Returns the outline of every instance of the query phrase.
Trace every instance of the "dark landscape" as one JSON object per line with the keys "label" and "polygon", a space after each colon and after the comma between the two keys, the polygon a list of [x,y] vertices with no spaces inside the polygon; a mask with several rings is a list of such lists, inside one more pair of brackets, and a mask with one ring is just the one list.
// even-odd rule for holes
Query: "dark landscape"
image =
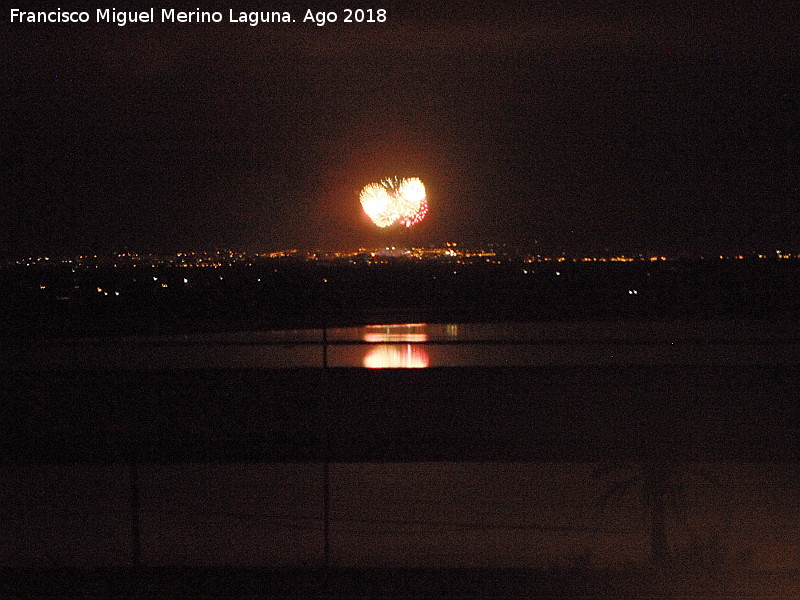
{"label": "dark landscape", "polygon": [[797,319],[800,315],[800,259],[763,258],[639,260],[628,262],[584,262],[579,259],[527,262],[517,258],[466,264],[452,260],[385,259],[379,263],[350,260],[312,261],[289,258],[265,259],[248,266],[244,260],[216,268],[172,266],[76,266],[72,260],[0,268],[0,293],[4,307],[0,331],[7,337],[69,337],[300,328],[378,323],[427,322],[571,321],[613,319]]}
{"label": "dark landscape", "polygon": [[[7,301],[1,430],[8,514],[2,593],[7,597],[92,596],[305,597],[597,597],[783,598],[797,592],[796,542],[781,546],[762,539],[757,522],[731,529],[719,501],[740,520],[760,502],[779,503],[761,527],[764,533],[789,523],[797,502],[800,367],[790,350],[796,339],[797,266],[793,260],[679,260],[659,262],[454,265],[398,260],[372,266],[285,260],[216,269],[149,267],[144,283],[138,269],[97,268],[74,273],[70,266],[13,267],[2,270]],[[233,344],[237,338],[196,338],[197,333],[229,335],[237,331],[450,320],[473,322],[541,323],[555,333],[565,326],[571,335],[528,342],[546,349],[548,344],[587,345],[590,365],[432,367],[427,369],[299,368],[238,369],[151,363],[121,371],[88,365],[67,370],[47,363],[43,350],[53,343],[128,344],[140,337],[148,348],[183,338],[190,356],[196,344]],[[426,502],[448,501],[463,467],[478,479],[513,470],[494,483],[493,502],[523,505],[539,494],[533,489],[513,491],[520,476],[568,503],[583,502],[593,516],[587,521],[566,512],[543,524],[535,513],[493,525],[467,524],[478,509],[468,502],[453,513],[427,514]],[[674,343],[761,347],[754,362],[688,358],[684,364],[662,364],[657,348]],[[181,559],[175,549],[189,542],[184,525],[153,531],[153,520],[165,517],[179,509],[179,523],[213,521],[220,550]],[[243,499],[276,484],[276,509],[251,507],[216,517],[204,512],[219,502],[207,486],[232,486]],[[495,554],[453,555],[454,547],[484,529],[511,546]],[[160,469],[174,470],[181,484],[170,493],[193,494],[173,507],[155,505]],[[414,480],[422,486],[395,505],[379,495],[372,509],[357,506],[387,485],[407,486]],[[508,535],[529,528],[545,555],[525,559]],[[641,347],[641,359],[606,365],[598,341],[618,350]],[[625,509],[644,516],[637,528],[601,533],[604,519],[626,519]],[[404,546],[421,526],[436,557],[426,559]],[[652,497],[661,503],[669,539],[660,551],[654,520]],[[254,546],[244,554],[230,545],[243,517]],[[80,519],[94,515],[108,521],[104,540],[94,523],[81,535]],[[416,347],[458,348],[457,340],[414,343]],[[376,545],[374,559],[356,558],[363,543]],[[80,549],[70,558],[63,553],[74,535]],[[209,504],[193,516],[181,502]],[[667,497],[689,504],[673,515]],[[620,550],[592,550],[601,538]],[[334,489],[329,510],[323,501],[326,485]],[[34,514],[47,532],[32,534]],[[243,467],[255,478],[235,483]],[[312,514],[288,516],[306,503]],[[120,290],[120,296],[101,295],[96,289]],[[380,528],[395,528],[389,539]]]}
{"label": "dark landscape", "polygon": [[670,0],[648,2],[479,0],[275,1],[270,7],[206,0],[190,7],[126,2],[13,0],[0,18],[0,160],[7,175],[0,182],[0,598],[563,599],[787,600],[800,597],[800,201],[798,182],[798,3],[775,0],[710,3]]}

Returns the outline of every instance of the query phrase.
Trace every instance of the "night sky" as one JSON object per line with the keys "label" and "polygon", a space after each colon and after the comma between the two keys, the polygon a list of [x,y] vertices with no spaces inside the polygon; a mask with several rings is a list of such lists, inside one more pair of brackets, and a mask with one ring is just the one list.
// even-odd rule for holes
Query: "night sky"
{"label": "night sky", "polygon": [[[546,252],[707,252],[800,247],[800,213],[796,177],[798,7],[789,2],[741,3],[660,2],[643,7],[614,3],[463,2],[437,3],[385,0],[371,6],[389,11],[385,24],[299,23],[306,8],[341,10],[347,5],[313,0],[307,3],[108,3],[59,3],[63,10],[92,10],[96,7],[223,10],[223,24],[12,24],[4,7],[0,58],[1,158],[8,176],[1,178],[0,257],[121,250],[346,248],[400,241],[420,243],[500,241]],[[408,233],[377,230],[362,213],[357,196],[362,186],[385,175],[418,176],[427,184],[430,208],[428,219]],[[228,24],[228,8],[291,10],[298,24]],[[41,3],[19,0],[14,8],[40,8]]]}

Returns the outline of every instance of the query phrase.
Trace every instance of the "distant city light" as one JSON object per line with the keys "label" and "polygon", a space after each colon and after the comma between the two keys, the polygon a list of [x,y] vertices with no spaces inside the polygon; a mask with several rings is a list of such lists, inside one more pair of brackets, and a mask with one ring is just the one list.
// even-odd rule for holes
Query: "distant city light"
{"label": "distant city light", "polygon": [[[230,266],[267,267],[274,273],[280,272],[273,261],[289,260],[376,265],[386,264],[398,260],[408,260],[450,263],[451,270],[461,275],[461,269],[455,265],[509,265],[523,267],[518,271],[526,275],[537,274],[530,266],[540,263],[569,263],[573,264],[610,263],[655,263],[687,259],[691,260],[693,256],[681,255],[669,256],[653,253],[631,255],[617,254],[572,256],[525,253],[519,250],[508,250],[501,244],[489,244],[469,247],[448,242],[437,246],[414,247],[388,246],[372,249],[362,247],[354,250],[304,251],[296,249],[281,250],[265,253],[251,253],[227,251],[202,251],[167,254],[147,253],[131,253],[96,255],[82,255],[67,259],[60,257],[30,257],[8,261],[5,266],[18,265],[25,268],[52,265],[56,262],[70,265],[67,272],[76,273],[102,269],[128,269],[132,267],[159,269],[167,267],[223,269]],[[695,255],[695,260],[743,261],[759,260],[800,260],[800,254],[794,249],[770,249],[766,251],[715,253],[709,256]],[[156,271],[160,275],[150,276],[154,282],[164,281],[167,273]],[[189,284],[189,277],[180,277],[175,282]],[[547,273],[562,277],[566,272],[560,270]],[[266,280],[258,276],[259,283]],[[54,287],[47,282],[47,289]]]}

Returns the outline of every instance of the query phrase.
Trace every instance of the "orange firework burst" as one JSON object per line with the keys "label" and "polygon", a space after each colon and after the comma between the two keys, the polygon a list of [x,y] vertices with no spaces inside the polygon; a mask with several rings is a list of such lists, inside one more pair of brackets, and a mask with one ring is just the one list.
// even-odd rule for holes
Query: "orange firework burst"
{"label": "orange firework burst", "polygon": [[428,210],[425,187],[419,178],[406,178],[390,177],[364,187],[360,194],[360,200],[363,210],[378,227],[384,228],[397,223],[410,227],[422,221],[426,215]]}

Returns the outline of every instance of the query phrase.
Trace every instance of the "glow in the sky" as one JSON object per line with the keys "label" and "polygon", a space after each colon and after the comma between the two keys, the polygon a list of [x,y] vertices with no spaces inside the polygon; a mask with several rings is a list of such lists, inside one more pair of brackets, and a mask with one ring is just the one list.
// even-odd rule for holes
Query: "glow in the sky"
{"label": "glow in the sky", "polygon": [[420,178],[406,178],[390,177],[364,187],[360,194],[360,200],[363,210],[378,227],[384,228],[397,223],[410,227],[420,222],[426,216],[428,209],[425,187]]}

